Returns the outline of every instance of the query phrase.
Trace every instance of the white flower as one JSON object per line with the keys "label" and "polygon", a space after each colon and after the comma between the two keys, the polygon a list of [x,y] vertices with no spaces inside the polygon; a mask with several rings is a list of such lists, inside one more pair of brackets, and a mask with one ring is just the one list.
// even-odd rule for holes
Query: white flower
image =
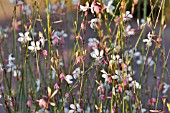
{"label": "white flower", "polygon": [[73,83],[72,79],[74,78],[70,75],[66,75],[65,80],[66,80],[68,84],[72,84]]}
{"label": "white flower", "polygon": [[89,4],[90,3],[86,2],[86,6],[80,5],[80,11],[83,11],[84,12],[88,10],[89,8]]}
{"label": "white flower", "polygon": [[94,49],[94,51],[90,53],[91,57],[97,59],[95,60],[99,60],[103,57],[104,51],[102,50],[101,49],[100,53],[98,49]]}
{"label": "white flower", "polygon": [[137,89],[141,89],[141,85],[137,82],[136,81],[132,81],[129,85],[129,87],[133,87]]}
{"label": "white flower", "polygon": [[1,62],[0,65],[0,72],[4,70],[3,69]]}
{"label": "white flower", "polygon": [[122,60],[119,55],[113,55],[115,54],[111,55],[111,61],[110,59],[109,64],[111,64],[111,65],[118,62],[118,63],[122,63]]}
{"label": "white flower", "polygon": [[40,79],[37,79],[36,82],[37,87],[36,91],[38,92],[40,88]]}
{"label": "white flower", "polygon": [[134,35],[134,30],[130,28],[132,27],[129,25],[127,27],[126,25],[125,32],[125,36],[130,37],[128,36]]}
{"label": "white flower", "polygon": [[18,76],[16,75],[20,76],[21,75],[21,71],[19,70],[14,70],[13,72],[13,76],[16,77]]}
{"label": "white flower", "polygon": [[12,71],[16,70],[16,66],[13,62],[9,62],[7,65],[8,69],[7,68],[7,72],[14,72]]}
{"label": "white flower", "polygon": [[142,25],[143,24],[146,22],[144,18],[143,18],[140,20]]}
{"label": "white flower", "polygon": [[62,40],[60,39],[68,37],[68,34],[65,33],[64,30],[60,30],[62,31],[55,31],[51,38],[52,38],[52,42],[54,46],[58,41],[58,40]]}
{"label": "white flower", "polygon": [[15,60],[15,56],[14,58],[12,54],[9,54],[8,58],[8,62],[7,67],[8,67],[7,72],[14,72],[12,71],[16,70],[16,65],[12,62]]}
{"label": "white flower", "polygon": [[125,77],[127,82],[131,82],[133,79],[130,74],[127,74],[126,77]]}
{"label": "white flower", "polygon": [[150,57],[147,59],[147,63],[150,67],[154,65],[155,64],[151,57]]}
{"label": "white flower", "polygon": [[39,34],[40,40],[39,40],[41,43],[42,47],[46,46],[45,45],[45,39],[42,33],[40,31]]}
{"label": "white flower", "polygon": [[78,78],[78,74],[79,75],[84,72],[79,69],[81,68],[77,68],[72,72],[74,79]]}
{"label": "white flower", "polygon": [[95,38],[89,38],[88,41],[88,46],[91,47],[93,48],[91,49],[95,49],[96,48],[97,50],[97,44],[99,44],[99,41]]}
{"label": "white flower", "polygon": [[135,58],[141,56],[141,53],[136,50],[136,48],[131,48],[133,49],[127,50],[125,51],[124,55],[127,56]]}
{"label": "white flower", "polygon": [[81,1],[79,0],[72,0],[72,4],[75,5],[76,5]]}
{"label": "white flower", "polygon": [[149,38],[147,39],[143,39],[143,42],[146,42],[146,46],[148,47],[152,46],[152,40],[150,32],[149,32],[147,36]]}
{"label": "white flower", "polygon": [[8,61],[11,62],[15,60],[15,58],[11,53],[8,57]]}
{"label": "white flower", "polygon": [[25,32],[24,34],[20,32],[19,34],[20,38],[19,36],[18,41],[24,44],[28,43],[27,42],[32,40],[33,39],[29,37],[29,32]]}
{"label": "white flower", "polygon": [[80,107],[80,106],[77,102],[76,105],[72,104],[70,104],[71,111],[70,109],[68,113],[70,113],[81,112],[82,110]]}
{"label": "white flower", "polygon": [[91,19],[90,23],[90,27],[93,29],[96,29],[97,27],[97,23],[101,21],[100,20],[99,18],[93,18],[95,19]]}
{"label": "white flower", "polygon": [[105,78],[105,83],[108,79],[108,76],[111,74],[109,74],[103,69],[101,70],[102,74],[103,72],[102,77]]}
{"label": "white flower", "polygon": [[112,79],[118,79],[122,74],[121,70],[115,70],[115,75],[112,76]]}
{"label": "white flower", "polygon": [[139,59],[135,62],[139,65],[141,64],[146,60],[146,56],[139,56]]}
{"label": "white flower", "polygon": [[116,8],[112,5],[113,1],[114,0],[110,0],[107,5],[106,8],[106,12],[112,14],[113,14],[113,10]]}
{"label": "white flower", "polygon": [[40,42],[38,41],[36,41],[36,44],[33,40],[31,43],[31,46],[27,46],[29,47],[27,48],[33,52],[37,52],[37,50],[40,50]]}
{"label": "white flower", "polygon": [[27,15],[30,15],[32,12],[30,8],[30,4],[26,4],[28,5],[24,5],[24,12],[23,13]]}
{"label": "white flower", "polygon": [[60,67],[64,66],[63,60],[60,58],[59,59],[59,67],[62,66]]}
{"label": "white flower", "polygon": [[126,96],[122,97],[126,100],[129,101],[129,100],[132,96],[132,94],[131,90],[125,90]]}
{"label": "white flower", "polygon": [[123,21],[128,21],[132,18],[134,17],[130,14],[130,11],[126,11],[126,14],[123,14]]}
{"label": "white flower", "polygon": [[170,85],[166,83],[162,83],[165,85],[163,85],[163,89],[162,93],[164,93],[165,94],[168,90],[170,87]]}

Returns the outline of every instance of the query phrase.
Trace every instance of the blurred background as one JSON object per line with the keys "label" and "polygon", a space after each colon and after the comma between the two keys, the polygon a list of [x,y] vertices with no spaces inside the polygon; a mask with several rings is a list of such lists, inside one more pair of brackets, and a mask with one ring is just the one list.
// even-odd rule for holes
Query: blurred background
{"label": "blurred background", "polygon": [[[131,4],[133,1],[138,2],[135,6],[134,15],[133,13],[134,17],[139,18],[146,18],[147,14],[148,16],[151,10],[151,7],[149,1],[151,0],[147,0],[147,2],[143,2],[146,0],[129,0],[129,3],[126,8],[128,9],[126,10],[131,10],[132,6],[132,4]],[[14,5],[9,2],[10,1],[14,1],[12,0],[0,0],[0,23],[3,24],[3,21],[7,20],[12,18],[13,15]],[[45,7],[45,0],[24,0],[22,1],[29,4],[33,4],[35,2],[33,1],[38,1],[41,7],[40,6],[41,12],[42,13],[46,11],[44,11]],[[166,21],[169,21],[170,19],[170,0],[165,0],[165,9]],[[66,0],[67,4],[66,2],[67,8],[67,12],[72,12],[73,10],[72,0]],[[155,17],[157,16],[159,4],[160,4],[162,0],[159,0],[158,3],[158,4],[155,9],[153,13]],[[63,1],[61,0],[49,0],[51,4],[54,4],[58,2],[59,1]],[[94,0],[80,0],[80,4],[86,4],[84,3],[88,1],[90,2]],[[157,1],[156,0],[152,0],[153,4]],[[19,9],[17,9],[18,11],[17,10],[17,15],[19,15]],[[145,13],[144,11],[145,7],[147,11]],[[116,2],[113,3],[116,5]]]}

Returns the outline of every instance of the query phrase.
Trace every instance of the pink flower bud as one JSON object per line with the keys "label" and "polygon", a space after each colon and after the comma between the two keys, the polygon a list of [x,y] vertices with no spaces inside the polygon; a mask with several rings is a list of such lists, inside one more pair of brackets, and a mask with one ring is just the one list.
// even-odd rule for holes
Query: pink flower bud
{"label": "pink flower bud", "polygon": [[57,91],[59,88],[59,87],[58,83],[55,83],[54,87]]}
{"label": "pink flower bud", "polygon": [[27,102],[27,106],[30,107],[32,106],[32,101],[30,100],[28,101]]}

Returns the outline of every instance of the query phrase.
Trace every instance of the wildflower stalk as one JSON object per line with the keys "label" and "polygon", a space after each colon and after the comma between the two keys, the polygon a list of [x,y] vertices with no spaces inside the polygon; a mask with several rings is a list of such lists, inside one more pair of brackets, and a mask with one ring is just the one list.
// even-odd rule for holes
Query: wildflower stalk
{"label": "wildflower stalk", "polygon": [[[162,9],[161,22],[159,34],[160,37],[162,34],[162,43],[163,51],[165,51],[165,41],[164,36],[162,32],[163,26],[164,28],[163,24],[164,26],[165,16],[165,11],[164,13],[165,9],[165,0],[162,0]],[[158,89],[157,94],[156,102],[155,107],[155,109],[157,109],[159,100],[160,93],[160,89]],[[161,76],[161,78],[164,78],[165,72],[165,68],[163,68],[163,72]],[[165,64],[165,61],[164,62]]]}
{"label": "wildflower stalk", "polygon": [[[49,64],[51,67],[51,60],[50,62],[51,54],[51,46],[50,35],[51,31],[50,20],[50,14],[48,10],[49,8],[49,0],[46,0],[46,4],[47,12],[46,10],[47,15],[46,13],[47,23],[47,33],[48,45],[48,49],[49,55],[48,53],[49,57]],[[50,87],[52,87],[52,70],[50,67]]]}
{"label": "wildflower stalk", "polygon": [[[134,48],[136,49],[140,41],[143,34],[144,33],[146,24],[145,23],[144,27],[141,32],[136,43]],[[130,64],[133,57],[134,53],[133,54],[128,61],[127,64],[128,66]]]}
{"label": "wildflower stalk", "polygon": [[[143,13],[144,17],[145,21],[146,20],[147,14],[147,7],[148,1],[146,0],[144,0],[144,15]],[[139,13],[139,12],[138,11],[138,13]]]}
{"label": "wildflower stalk", "polygon": [[15,22],[17,22],[16,17],[16,6],[14,6],[13,14],[14,14],[13,20],[14,24],[13,22],[14,26],[13,31],[13,48],[12,46],[13,50],[12,53],[15,53],[13,54],[17,56],[16,53],[16,46],[17,48],[16,43],[16,35]]}

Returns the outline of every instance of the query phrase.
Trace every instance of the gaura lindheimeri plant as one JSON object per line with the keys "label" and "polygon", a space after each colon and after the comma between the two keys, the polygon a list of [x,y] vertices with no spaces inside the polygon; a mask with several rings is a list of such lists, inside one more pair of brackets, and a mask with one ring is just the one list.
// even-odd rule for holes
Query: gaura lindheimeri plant
{"label": "gaura lindheimeri plant", "polygon": [[[22,113],[26,112],[31,113],[143,113],[156,112],[165,113],[170,111],[169,103],[170,93],[169,55],[168,34],[169,28],[167,23],[167,19],[165,15],[167,10],[167,0],[102,0],[85,1],[81,0],[48,0],[40,1],[34,0],[30,1],[26,0],[9,0],[13,9],[13,14],[11,20],[8,24],[4,22],[0,27],[0,111],[11,113]],[[2,11],[6,11],[7,7],[4,7]],[[148,7],[152,7],[150,11]]]}

